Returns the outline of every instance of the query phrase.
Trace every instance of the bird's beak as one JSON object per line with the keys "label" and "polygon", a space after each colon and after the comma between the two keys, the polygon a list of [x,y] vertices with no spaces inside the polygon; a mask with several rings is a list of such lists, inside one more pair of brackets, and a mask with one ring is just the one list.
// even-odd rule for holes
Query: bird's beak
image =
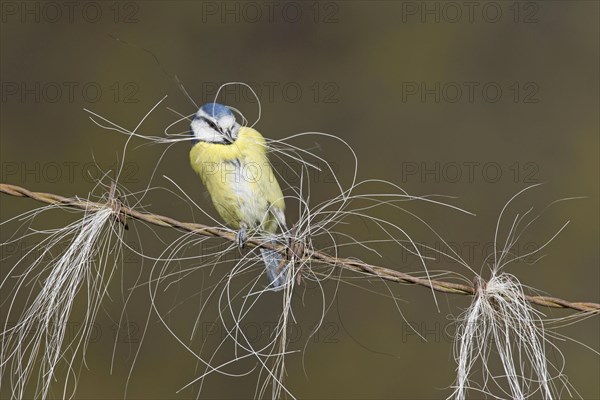
{"label": "bird's beak", "polygon": [[226,129],[222,131],[222,133],[225,138],[229,143],[233,143],[232,131],[230,129]]}

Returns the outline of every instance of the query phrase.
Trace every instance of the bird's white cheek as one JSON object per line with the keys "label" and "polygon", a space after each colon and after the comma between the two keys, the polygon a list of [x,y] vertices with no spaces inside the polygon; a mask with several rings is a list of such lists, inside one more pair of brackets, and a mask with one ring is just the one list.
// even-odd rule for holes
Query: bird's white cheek
{"label": "bird's white cheek", "polygon": [[216,132],[210,127],[192,123],[192,130],[194,134],[195,139],[206,142],[220,142],[223,140],[220,134]]}

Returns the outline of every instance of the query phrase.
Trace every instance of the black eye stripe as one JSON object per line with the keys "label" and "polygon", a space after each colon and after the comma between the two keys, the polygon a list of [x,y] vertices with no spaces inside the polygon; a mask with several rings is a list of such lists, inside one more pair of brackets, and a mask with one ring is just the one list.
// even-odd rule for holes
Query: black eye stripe
{"label": "black eye stripe", "polygon": [[212,121],[204,117],[201,117],[201,119],[207,122],[209,126],[218,132],[222,132],[221,131],[217,125]]}

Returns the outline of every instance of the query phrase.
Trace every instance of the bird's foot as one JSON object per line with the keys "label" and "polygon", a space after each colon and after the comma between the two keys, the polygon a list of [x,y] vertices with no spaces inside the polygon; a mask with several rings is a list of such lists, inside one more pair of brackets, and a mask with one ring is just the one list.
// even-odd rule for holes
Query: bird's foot
{"label": "bird's foot", "polygon": [[239,231],[236,234],[236,241],[239,248],[242,249],[244,248],[248,237],[247,231],[245,227],[240,227]]}

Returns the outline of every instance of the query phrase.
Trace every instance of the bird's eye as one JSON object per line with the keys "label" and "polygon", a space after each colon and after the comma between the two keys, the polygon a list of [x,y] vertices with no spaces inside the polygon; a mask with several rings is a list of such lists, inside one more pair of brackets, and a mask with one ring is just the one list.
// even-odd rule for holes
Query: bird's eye
{"label": "bird's eye", "polygon": [[220,130],[218,126],[212,121],[207,119],[205,119],[209,125],[210,127],[218,132],[220,132]]}

